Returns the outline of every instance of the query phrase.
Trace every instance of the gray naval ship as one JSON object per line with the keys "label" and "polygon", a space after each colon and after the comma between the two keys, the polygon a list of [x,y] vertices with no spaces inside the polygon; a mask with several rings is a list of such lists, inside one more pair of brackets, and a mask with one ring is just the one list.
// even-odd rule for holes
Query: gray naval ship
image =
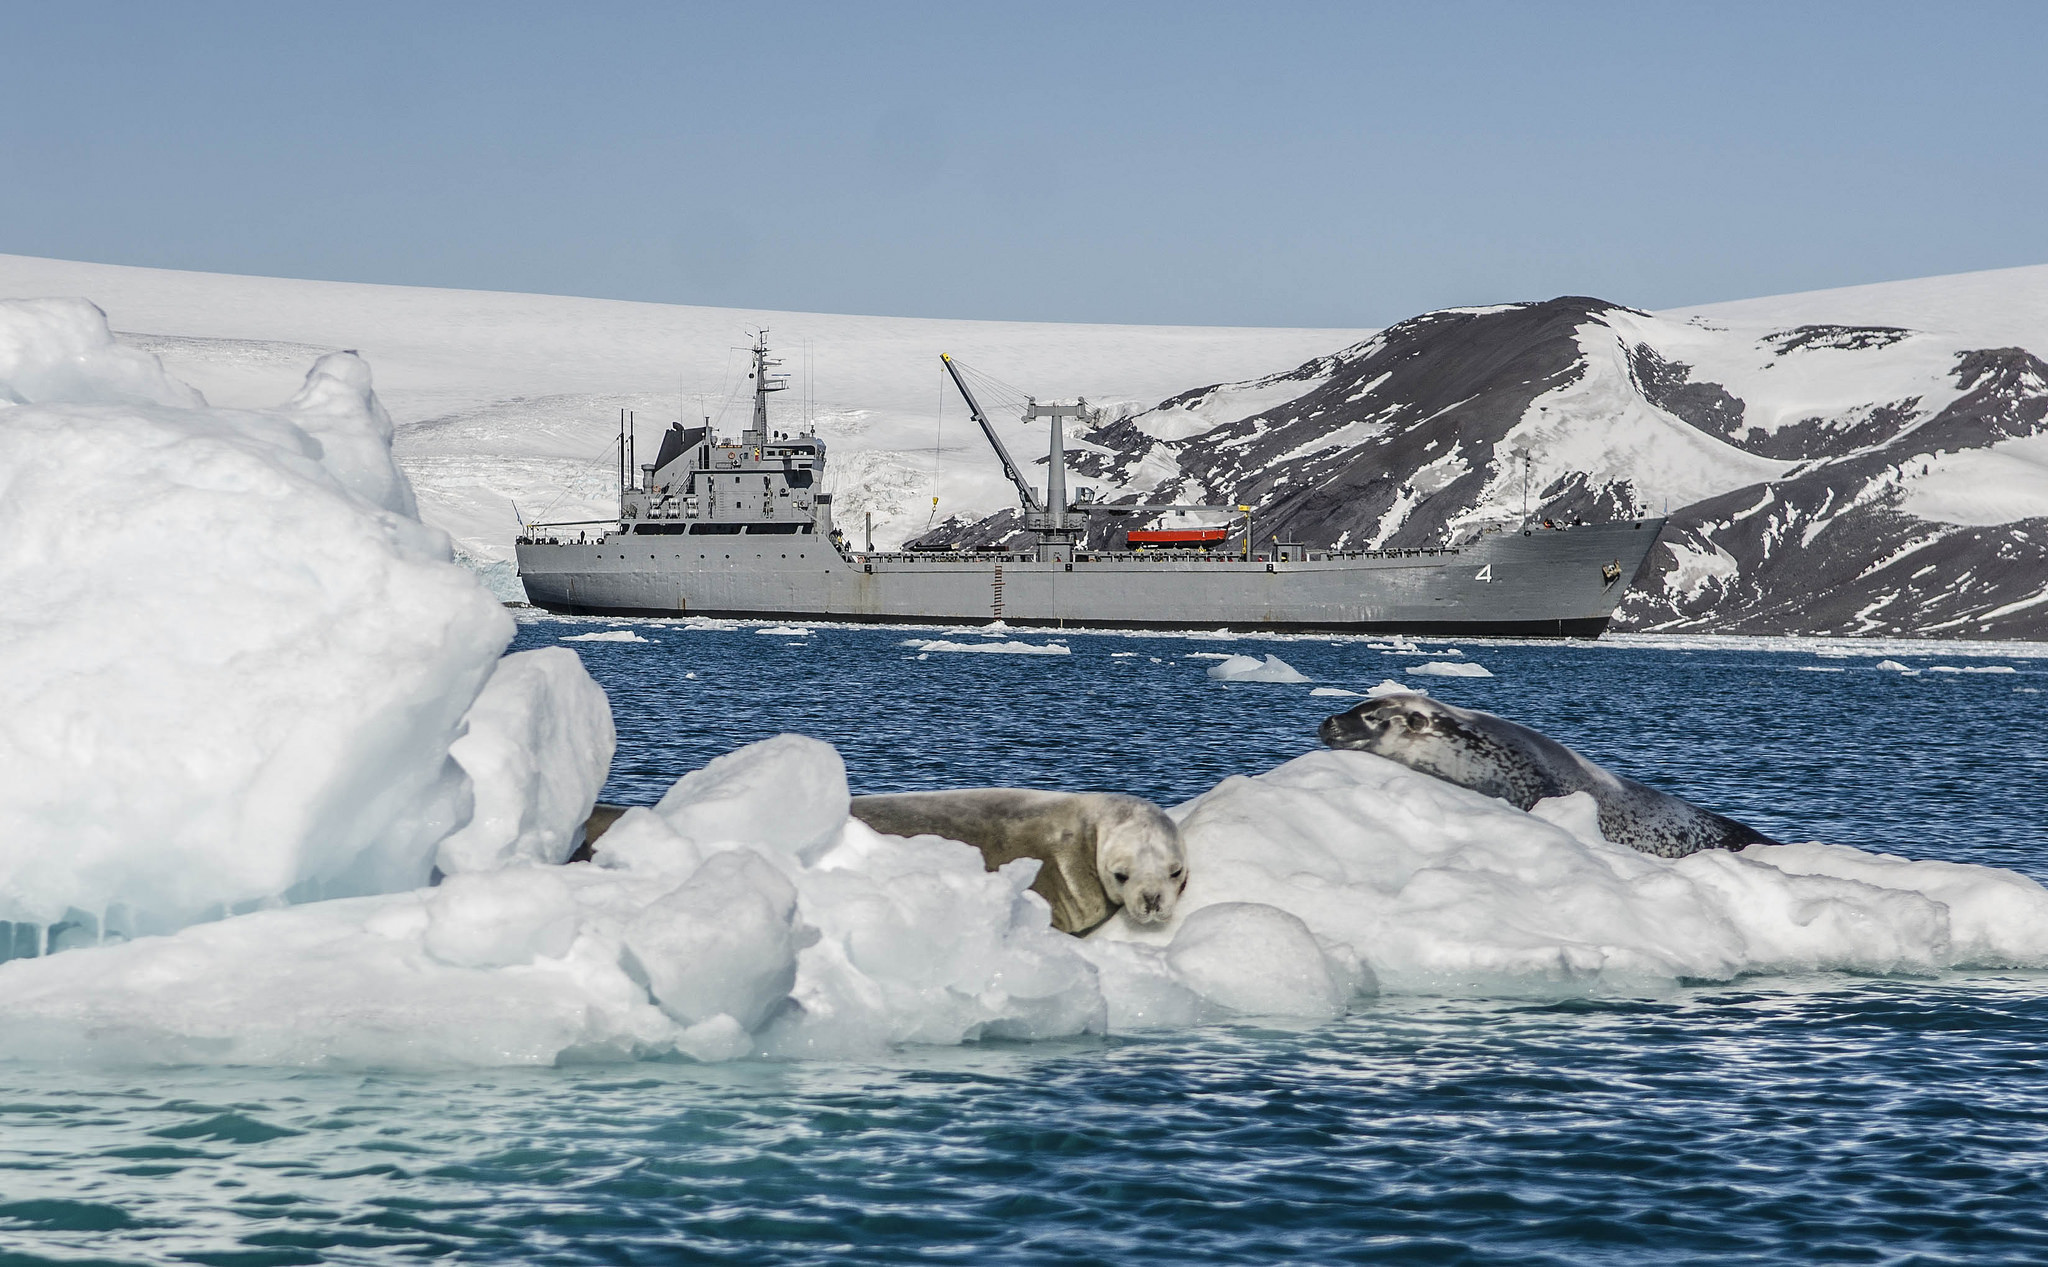
{"label": "gray naval ship", "polygon": [[[1024,549],[880,551],[853,546],[833,521],[831,494],[823,488],[827,446],[814,433],[775,433],[770,424],[768,397],[787,386],[763,339],[754,344],[752,422],[735,440],[676,422],[664,433],[654,462],[636,466],[631,433],[622,434],[620,511],[617,522],[525,525],[516,547],[519,574],[534,605],[563,614],[737,617],[785,620],[1036,626],[1598,637],[1663,527],[1661,517],[1555,528],[1532,524],[1480,532],[1460,544],[1437,549],[1335,550],[1277,541],[1255,546],[1250,507],[1110,504],[1067,495],[1062,424],[1090,416],[1085,404],[1027,404],[1023,417],[1051,421],[1047,488],[1043,496],[1027,482],[950,356],[943,363],[1018,493],[1030,545]],[[1240,530],[1128,531],[1120,549],[1087,548],[1088,522],[1095,515],[1149,516],[1172,510],[1241,513]]]}

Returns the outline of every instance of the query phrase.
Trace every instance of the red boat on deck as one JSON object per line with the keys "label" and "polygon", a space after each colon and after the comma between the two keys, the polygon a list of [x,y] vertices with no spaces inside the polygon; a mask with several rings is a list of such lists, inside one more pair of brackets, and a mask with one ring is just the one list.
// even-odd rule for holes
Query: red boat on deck
{"label": "red boat on deck", "polygon": [[1223,527],[1161,530],[1136,529],[1128,532],[1128,545],[1130,549],[1151,548],[1205,549],[1222,544],[1230,535],[1230,529]]}

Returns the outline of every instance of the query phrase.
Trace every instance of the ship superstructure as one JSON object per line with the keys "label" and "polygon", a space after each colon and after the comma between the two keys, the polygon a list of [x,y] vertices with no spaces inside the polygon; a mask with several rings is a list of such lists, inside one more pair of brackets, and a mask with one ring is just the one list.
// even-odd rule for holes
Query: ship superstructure
{"label": "ship superstructure", "polygon": [[1093,514],[1150,515],[1165,511],[1245,512],[1241,507],[1106,504],[1066,493],[1063,423],[1090,416],[1086,402],[1025,405],[1024,420],[1050,422],[1047,486],[1043,495],[1026,480],[950,357],[943,362],[1017,491],[1030,544],[1018,550],[875,551],[865,532],[858,548],[834,526],[831,495],[823,489],[828,447],[814,432],[775,432],[767,402],[787,386],[762,335],[752,348],[753,407],[749,423],[736,440],[720,439],[710,426],[671,425],[653,462],[635,467],[631,435],[622,438],[619,520],[594,534],[530,524],[517,542],[518,569],[532,603],[563,613],[1018,625],[1597,636],[1662,528],[1662,519],[1488,531],[1455,548],[1332,551],[1279,541],[1258,549],[1247,518],[1233,546],[1214,529],[1132,532],[1138,548],[1090,549],[1085,529]]}

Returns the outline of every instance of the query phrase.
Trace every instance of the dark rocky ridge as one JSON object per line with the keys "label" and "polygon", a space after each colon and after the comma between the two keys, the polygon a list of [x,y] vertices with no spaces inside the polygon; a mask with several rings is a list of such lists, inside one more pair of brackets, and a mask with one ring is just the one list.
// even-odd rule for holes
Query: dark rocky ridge
{"label": "dark rocky ridge", "polygon": [[[1523,489],[1510,434],[1551,407],[1538,399],[1595,375],[1640,406],[1575,415],[1575,424],[1610,427],[1617,452],[1652,452],[1679,442],[1688,427],[1736,451],[1785,464],[1782,475],[1759,483],[1721,471],[1722,491],[1679,507],[1617,617],[1617,628],[2048,638],[2048,602],[2018,606],[2048,591],[2048,520],[1975,527],[1922,521],[1903,510],[1905,484],[1936,456],[2048,431],[2048,366],[2023,348],[1955,349],[1946,384],[1929,381],[1929,392],[1860,402],[1768,428],[1753,424],[1748,401],[1639,335],[1659,319],[1589,297],[1566,297],[1535,303],[1424,314],[1353,346],[1253,383],[1195,387],[1140,415],[1116,418],[1081,435],[1073,473],[1114,487],[1105,500],[1231,502],[1256,506],[1257,535],[1341,548],[1442,545],[1484,522],[1520,519]],[[1655,512],[1647,476],[1621,463],[1601,471],[1569,471],[1527,491],[1531,514],[1566,522]],[[1882,356],[1915,333],[1894,327],[1809,325],[1738,338],[1785,381],[1794,378],[1803,354]],[[1243,389],[1302,388],[1285,402],[1174,441],[1154,438],[1147,422],[1173,411],[1198,413]],[[967,546],[1022,539],[1016,515],[1009,512],[973,523],[948,521],[922,541]],[[1097,516],[1090,544],[1111,546],[1131,519]],[[1935,390],[1962,394],[1932,413],[1924,403]],[[1135,476],[1164,464],[1176,474],[1148,485]],[[1584,411],[1597,395],[1555,405]]]}

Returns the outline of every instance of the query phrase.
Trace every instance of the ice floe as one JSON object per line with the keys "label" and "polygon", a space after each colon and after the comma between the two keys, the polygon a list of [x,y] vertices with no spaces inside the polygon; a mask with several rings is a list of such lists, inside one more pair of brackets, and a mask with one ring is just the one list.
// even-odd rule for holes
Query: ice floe
{"label": "ice floe", "polygon": [[967,643],[945,640],[910,640],[901,645],[917,648],[924,653],[945,652],[1067,656],[1071,654],[1071,648],[1060,643],[1034,644],[1011,640],[976,643]]}
{"label": "ice floe", "polygon": [[610,630],[562,636],[558,641],[569,642],[642,643],[647,643],[651,640],[632,630]]}
{"label": "ice floe", "polygon": [[1410,668],[1405,671],[1412,675],[1451,677],[1488,678],[1495,676],[1482,665],[1469,661],[1431,661]]}
{"label": "ice floe", "polygon": [[1206,671],[1208,677],[1218,681],[1292,684],[1305,683],[1312,680],[1278,657],[1269,654],[1261,658],[1255,656],[1233,655],[1211,665]]}
{"label": "ice floe", "polygon": [[1255,777],[1234,776],[1172,812],[1186,834],[1191,880],[1174,923],[1153,929],[1117,919],[1085,941],[1053,932],[1028,861],[988,873],[977,850],[933,837],[889,838],[848,818],[844,768],[829,745],[788,735],[731,753],[681,780],[656,806],[632,810],[599,840],[594,863],[552,867],[521,860],[423,889],[254,912],[155,937],[0,964],[0,1058],[425,1067],[686,1056],[698,1059],[859,1057],[899,1045],[1137,1030],[1243,1015],[1329,1018],[1372,991],[1525,997],[1667,990],[1684,981],[1789,972],[1935,973],[1951,967],[2048,967],[2048,889],[2012,872],[1802,843],[1663,860],[1605,842],[1587,796],[1543,802],[1530,814],[1365,753],[1316,751]]}

